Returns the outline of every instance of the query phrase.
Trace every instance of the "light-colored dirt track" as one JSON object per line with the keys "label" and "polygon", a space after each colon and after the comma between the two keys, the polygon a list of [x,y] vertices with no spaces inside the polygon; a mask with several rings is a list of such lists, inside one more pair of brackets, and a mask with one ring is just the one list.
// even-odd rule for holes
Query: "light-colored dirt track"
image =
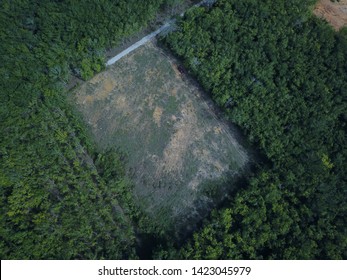
{"label": "light-colored dirt track", "polygon": [[[142,38],[142,39],[138,41],[107,61],[106,66],[109,66],[113,64],[139,47],[145,44],[159,34],[168,29],[174,24],[175,24],[176,20],[174,19],[170,20],[163,25],[155,31]],[[204,5],[211,5],[216,1],[214,0],[204,0],[196,4],[192,7],[198,7]],[[181,16],[185,15],[184,14],[183,12],[180,16]]]}

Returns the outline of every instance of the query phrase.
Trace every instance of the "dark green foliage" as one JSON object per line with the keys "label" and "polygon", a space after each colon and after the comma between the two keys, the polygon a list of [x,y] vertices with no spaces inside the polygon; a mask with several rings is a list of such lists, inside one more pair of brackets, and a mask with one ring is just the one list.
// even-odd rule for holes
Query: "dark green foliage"
{"label": "dark green foliage", "polygon": [[[163,1],[159,0],[139,1],[133,0],[129,1],[121,0],[117,1],[103,0],[95,2],[90,0],[80,1],[51,1],[47,0],[37,1],[2,1],[1,6],[4,21],[2,27],[6,26],[6,21],[10,22],[12,29],[7,26],[4,38],[15,40],[17,44],[7,50],[13,53],[16,49],[22,53],[21,57],[25,59],[29,53],[32,58],[40,59],[45,65],[43,70],[52,78],[59,81],[66,82],[70,71],[84,79],[88,79],[104,68],[105,49],[116,45],[125,37],[139,30],[147,24],[148,20],[152,19]],[[22,61],[18,57],[18,63]]]}
{"label": "dark green foliage", "polygon": [[[213,212],[210,219],[180,251],[157,251],[155,256],[163,258],[257,258],[296,259],[322,258],[333,259],[347,258],[346,204],[346,151],[347,28],[335,33],[326,24],[312,16],[308,8],[314,1],[279,1],[231,0],[219,0],[212,9],[199,8],[189,11],[166,41],[220,106],[224,107],[231,119],[242,127],[253,141],[258,144],[270,160],[269,166],[262,166],[256,175],[249,179],[249,185],[238,192],[226,208]],[[180,1],[147,0],[55,1],[0,1],[0,90],[0,258],[5,259],[101,259],[136,258],[133,222],[143,235],[147,234],[149,247],[161,233],[133,204],[130,183],[123,170],[122,158],[115,150],[96,155],[82,125],[67,105],[64,87],[73,74],[86,80],[104,68],[105,49],[116,45],[124,38],[147,24],[162,4],[170,5]]]}
{"label": "dark green foliage", "polygon": [[105,49],[119,43],[122,38],[140,29],[153,17],[161,4],[162,0],[138,1],[34,1],[0,1],[0,34],[1,38],[0,95],[0,259],[106,259],[135,258],[135,237],[132,226],[119,204],[117,194],[128,187],[120,161],[111,171],[105,170],[108,164],[102,162],[101,157],[97,157],[98,169],[102,171],[100,175],[94,164],[92,154],[94,153],[81,124],[66,104],[66,96],[64,88],[72,73],[86,80],[104,68]]}
{"label": "dark green foliage", "polygon": [[79,258],[83,259],[100,258],[121,258],[133,256],[132,248],[134,237],[130,225],[124,220],[124,216],[116,211],[118,204],[117,200],[111,196],[115,191],[105,184],[94,166],[93,161],[79,139],[79,128],[71,126],[75,121],[69,115],[69,109],[62,104],[49,97],[45,97],[45,102],[38,100],[30,102],[26,108],[12,106],[10,116],[2,122],[0,174],[1,214],[1,258],[34,259],[60,258],[64,259]]}
{"label": "dark green foliage", "polygon": [[321,258],[338,259],[347,257],[347,221],[346,154],[347,42],[346,29],[336,33],[325,23],[311,15],[308,7],[313,1],[263,1],[248,0],[242,1],[220,0],[210,9],[200,8],[190,11],[179,24],[177,31],[169,34],[165,40],[171,49],[184,60],[185,64],[220,106],[225,108],[231,120],[243,128],[251,140],[258,144],[271,161],[271,166],[265,167],[256,177],[251,179],[248,187],[237,194],[228,208],[214,213],[206,225],[181,252],[181,256],[187,258]]}

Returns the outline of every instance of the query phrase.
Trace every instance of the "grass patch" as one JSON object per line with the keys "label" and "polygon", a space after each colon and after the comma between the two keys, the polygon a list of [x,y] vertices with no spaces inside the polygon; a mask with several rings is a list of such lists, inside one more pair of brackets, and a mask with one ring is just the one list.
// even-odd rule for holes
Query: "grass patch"
{"label": "grass patch", "polygon": [[230,130],[230,124],[218,118],[215,108],[199,89],[196,84],[178,70],[177,62],[152,43],[148,43],[135,51],[78,88],[75,94],[75,103],[87,122],[100,150],[105,150],[116,147],[127,156],[127,174],[132,180],[134,185],[133,194],[137,206],[156,221],[163,231],[171,231],[178,232],[186,230],[187,225],[197,223],[216,200],[208,196],[229,191],[227,189],[212,193],[214,183],[219,189],[225,177],[231,174],[237,175],[243,172],[249,161],[249,154],[236,140],[234,130]]}

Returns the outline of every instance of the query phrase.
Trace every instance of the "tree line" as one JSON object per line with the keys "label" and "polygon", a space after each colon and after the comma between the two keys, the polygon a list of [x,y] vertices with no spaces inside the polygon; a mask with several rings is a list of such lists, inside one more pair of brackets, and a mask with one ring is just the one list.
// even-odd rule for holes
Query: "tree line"
{"label": "tree line", "polygon": [[118,45],[125,37],[138,31],[150,22],[165,3],[161,0],[136,1],[132,0],[70,1],[26,0],[0,1],[0,34],[1,38],[0,95],[0,259],[118,259],[137,258],[135,231],[129,216],[137,211],[127,199],[131,185],[125,177],[121,157],[115,150],[101,154],[95,150],[94,145],[85,130],[82,121],[67,102],[66,85],[73,74],[86,80],[105,67],[105,49]]}
{"label": "tree line", "polygon": [[202,228],[181,248],[161,250],[158,257],[170,257],[204,259],[347,259],[347,199],[346,170],[347,154],[346,150],[347,46],[347,28],[335,33],[327,23],[313,16],[312,8],[316,1],[266,1],[244,0],[220,0],[211,8],[197,8],[188,12],[178,23],[176,30],[163,39],[164,43],[178,56],[220,107],[224,109],[229,118],[243,129],[250,139],[269,158],[269,163],[259,166],[256,174],[249,177],[247,186],[237,192],[223,209],[214,211]]}

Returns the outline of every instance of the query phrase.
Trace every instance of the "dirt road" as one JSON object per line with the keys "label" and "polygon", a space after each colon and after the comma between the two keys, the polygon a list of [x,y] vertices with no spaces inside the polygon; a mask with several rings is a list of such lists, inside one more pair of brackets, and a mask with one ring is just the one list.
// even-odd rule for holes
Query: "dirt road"
{"label": "dirt road", "polygon": [[169,28],[172,23],[171,21],[166,23],[165,24],[155,31],[144,37],[140,40],[126,49],[109,60],[107,61],[106,66],[112,65],[113,64],[120,59],[125,56],[139,47],[143,45],[149,41],[160,33],[168,28]]}
{"label": "dirt road", "polygon": [[[143,45],[162,32],[167,29],[177,21],[173,19],[165,23],[165,24],[155,31],[146,36],[123,51],[107,61],[106,66],[112,65],[120,59],[125,56],[139,47]],[[211,5],[217,0],[204,0],[196,4],[192,7],[198,7],[204,5]],[[180,16],[182,17],[185,13],[181,13]]]}

